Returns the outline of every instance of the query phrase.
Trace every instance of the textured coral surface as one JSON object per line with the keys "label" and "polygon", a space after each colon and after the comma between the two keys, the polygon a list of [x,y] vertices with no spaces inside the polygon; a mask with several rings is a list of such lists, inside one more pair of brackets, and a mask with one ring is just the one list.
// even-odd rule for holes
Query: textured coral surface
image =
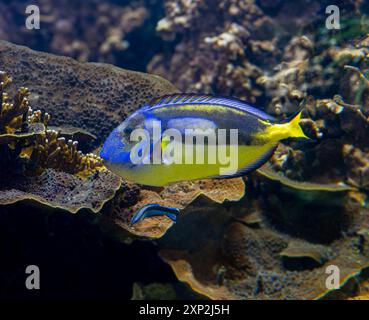
{"label": "textured coral surface", "polygon": [[[134,227],[129,223],[133,215],[141,206],[150,203],[158,203],[162,205],[184,208],[201,195],[220,203],[226,200],[238,200],[244,195],[244,184],[241,178],[223,181],[204,181],[175,184],[162,190],[146,188],[125,182],[121,187],[121,179],[101,167],[98,158],[90,157],[96,164],[88,170],[78,170],[81,161],[73,162],[68,161],[71,151],[74,159],[76,144],[62,137],[57,139],[57,132],[64,136],[81,130],[72,127],[84,128],[93,133],[96,138],[92,143],[92,147],[99,147],[111,130],[131,113],[153,97],[175,92],[176,88],[167,81],[157,76],[120,69],[110,65],[90,63],[79,63],[69,58],[55,56],[34,51],[0,40],[0,68],[12,73],[13,80],[10,89],[22,84],[32,87],[32,92],[29,97],[30,104],[51,114],[50,124],[60,126],[37,137],[35,147],[39,162],[42,166],[51,169],[41,175],[25,179],[21,176],[16,179],[4,178],[1,195],[1,204],[7,204],[28,199],[42,204],[65,209],[73,213],[83,208],[88,208],[97,213],[107,201],[111,200],[118,190],[116,197],[106,208],[105,215],[120,226],[136,235],[150,237],[161,237],[172,224],[165,219],[155,218],[149,219]],[[57,147],[66,149],[67,165],[60,167],[60,161],[55,154]]]}
{"label": "textured coral surface", "polygon": [[116,126],[129,114],[154,96],[176,91],[173,85],[161,78],[140,73],[120,69],[110,65],[89,63],[81,64],[72,59],[65,57],[60,57],[33,51],[21,46],[16,46],[4,41],[0,41],[0,69],[11,74],[14,80],[13,85],[18,87],[22,86],[32,88],[32,93],[29,98],[31,104],[39,109],[42,109],[53,115],[51,125],[62,125],[66,124],[85,129],[98,136],[96,143],[102,143],[112,129]]}
{"label": "textured coral surface", "polygon": [[[76,1],[64,11],[65,1],[40,0],[44,28],[42,33],[32,33],[23,28],[23,1],[0,3],[0,38],[84,61],[108,62],[147,71],[163,77],[128,71],[109,65],[90,63],[81,64],[71,59],[33,51],[0,40],[0,68],[12,76],[13,82],[7,86],[17,98],[16,89],[30,87],[26,99],[35,111],[36,125],[23,128],[23,115],[27,105],[18,94],[18,118],[0,132],[0,147],[12,145],[17,141],[39,141],[41,171],[34,175],[0,178],[0,204],[8,204],[21,200],[74,212],[83,209],[100,213],[98,223],[105,231],[128,243],[135,237],[156,238],[162,259],[171,266],[177,278],[202,295],[214,299],[298,299],[367,297],[369,225],[367,202],[369,187],[369,81],[367,76],[369,68],[368,8],[365,1],[348,0],[339,3],[343,30],[337,31],[325,29],[325,9],[332,1],[204,0],[130,1],[126,3],[92,1]],[[154,96],[179,90],[232,95],[244,99],[282,120],[304,107],[301,125],[311,141],[283,141],[267,166],[242,179],[181,183],[162,188],[148,188],[122,181],[97,165],[80,176],[75,170],[81,162],[66,161],[73,166],[57,166],[57,147],[64,148],[66,155],[78,154],[72,140],[80,140],[84,152],[96,151],[111,130],[131,113]],[[154,217],[132,226],[129,219],[141,206],[153,202],[182,209],[177,225],[164,217]],[[147,298],[156,289],[169,296],[175,295],[174,288],[164,285],[145,286],[134,284],[133,298]],[[337,265],[340,269],[340,291],[326,288],[326,266]],[[56,143],[42,135],[46,125],[38,118],[46,112],[52,117],[46,127],[59,133],[65,139]],[[13,204],[2,207],[2,211],[13,211]]]}

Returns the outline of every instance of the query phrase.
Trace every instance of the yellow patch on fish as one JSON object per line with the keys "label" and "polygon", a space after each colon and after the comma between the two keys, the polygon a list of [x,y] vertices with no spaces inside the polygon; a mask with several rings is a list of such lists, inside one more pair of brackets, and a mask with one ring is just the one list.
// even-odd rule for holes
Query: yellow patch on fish
{"label": "yellow patch on fish", "polygon": [[289,121],[290,122],[284,123],[271,123],[267,121],[260,120],[258,121],[266,126],[264,131],[255,134],[255,138],[268,141],[279,141],[284,139],[293,137],[298,138],[303,138],[310,139],[304,133],[299,123],[301,116],[302,111]]}

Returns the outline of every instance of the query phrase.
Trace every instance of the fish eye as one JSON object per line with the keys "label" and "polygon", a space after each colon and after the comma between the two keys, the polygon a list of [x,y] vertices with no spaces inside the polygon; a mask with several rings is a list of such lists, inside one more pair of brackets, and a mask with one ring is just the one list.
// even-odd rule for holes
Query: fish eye
{"label": "fish eye", "polygon": [[128,127],[124,128],[123,131],[124,135],[130,135],[132,132],[133,131],[132,128]]}

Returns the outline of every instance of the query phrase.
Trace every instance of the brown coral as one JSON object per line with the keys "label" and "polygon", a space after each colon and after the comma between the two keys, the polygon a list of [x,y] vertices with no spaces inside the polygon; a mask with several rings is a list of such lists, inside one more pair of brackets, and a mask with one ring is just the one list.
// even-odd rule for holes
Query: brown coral
{"label": "brown coral", "polygon": [[209,205],[209,202],[222,203],[226,201],[239,201],[244,195],[244,184],[242,178],[235,178],[227,180],[202,180],[176,183],[156,190],[148,187],[136,188],[130,184],[124,185],[122,192],[118,194],[115,198],[109,215],[118,225],[136,235],[141,237],[154,238],[161,238],[173,224],[171,220],[165,217],[158,217],[148,218],[141,222],[134,225],[129,224],[133,214],[144,205],[153,203],[185,210],[196,199],[202,196],[211,201],[204,202],[203,206]]}
{"label": "brown coral", "polygon": [[[27,98],[29,94],[28,89],[22,88],[16,93],[13,104],[8,102],[8,96],[3,89],[12,81],[5,72],[0,72],[0,86],[2,106],[0,116],[1,149],[3,166],[0,172],[1,179],[0,194],[0,204],[4,205],[26,200],[44,204],[54,208],[61,208],[75,213],[82,208],[89,208],[95,212],[99,211],[105,202],[111,199],[120,185],[120,179],[105,169],[100,158],[92,154],[85,155],[77,149],[77,143],[69,139],[67,143],[64,137],[59,137],[59,132],[45,129],[51,117],[39,111],[32,111]],[[36,125],[39,130],[34,130]]]}
{"label": "brown coral", "polygon": [[36,4],[40,7],[42,33],[35,33],[25,28],[22,20],[17,18],[24,15],[26,4],[21,1],[14,3],[0,3],[0,39],[11,41],[15,43],[22,43],[32,48],[72,57],[80,61],[95,61],[109,63],[116,63],[126,59],[125,51],[129,50],[131,35],[149,19],[149,13],[143,1],[139,0],[121,4],[111,1],[102,3],[96,0],[88,1],[77,1],[71,2],[63,0],[43,0]]}
{"label": "brown coral", "polygon": [[[181,34],[182,40],[176,47],[175,53],[170,58],[169,63],[167,57],[157,55],[148,66],[149,71],[169,77],[177,87],[184,91],[213,92],[220,94],[234,95],[252,102],[261,94],[255,83],[256,79],[263,74],[261,68],[247,58],[249,52],[260,54],[260,58],[265,57],[272,57],[275,53],[276,49],[273,43],[273,34],[264,31],[270,31],[273,27],[273,22],[267,17],[263,13],[254,2],[246,1],[209,0],[205,1],[165,1],[166,17],[158,22],[157,29],[164,39],[171,39],[177,34]],[[203,19],[202,12],[207,12],[207,18]]]}
{"label": "brown coral", "polygon": [[46,169],[42,174],[34,177],[14,176],[10,176],[2,173],[1,177],[0,196],[0,205],[8,205],[19,201],[28,202],[34,202],[52,208],[59,208],[74,213],[84,208],[90,209],[93,212],[99,212],[105,203],[113,197],[121,182],[119,178],[107,171],[96,171],[96,173],[82,179],[74,175],[52,169]]}
{"label": "brown coral", "polygon": [[[142,73],[125,70],[109,65],[90,63],[80,63],[70,58],[60,57],[33,51],[24,47],[13,45],[4,41],[0,41],[0,69],[12,74],[13,83],[9,86],[10,90],[23,86],[32,87],[32,92],[28,98],[31,105],[37,106],[39,110],[46,110],[52,117],[49,126],[72,126],[86,130],[98,137],[94,142],[96,146],[102,143],[111,131],[128,115],[141,106],[153,97],[176,92],[176,88],[163,78]],[[23,61],[27,61],[26,66]]]}
{"label": "brown coral", "polygon": [[34,124],[41,124],[46,125],[50,119],[49,114],[45,113],[43,116],[39,110],[33,112],[29,105],[28,99],[29,93],[28,88],[22,87],[15,94],[13,103],[9,102],[9,97],[5,89],[12,81],[11,77],[6,73],[0,70],[0,136],[9,135],[14,135],[29,132],[29,125]]}
{"label": "brown coral", "polygon": [[17,91],[13,103],[8,103],[8,95],[5,91],[5,87],[11,82],[11,78],[4,72],[0,72],[0,91],[1,95],[0,124],[0,135],[2,144],[9,144],[5,147],[5,152],[12,155],[10,161],[17,161],[17,157],[21,159],[25,164],[26,170],[25,174],[36,175],[42,173],[44,169],[51,168],[58,169],[67,173],[78,174],[82,176],[88,176],[100,169],[104,169],[101,159],[93,154],[89,154],[85,155],[77,149],[78,142],[70,140],[66,142],[64,137],[59,137],[59,132],[51,130],[46,130],[47,125],[51,117],[47,112],[43,114],[40,110],[32,111],[28,100],[29,92],[27,88],[22,88]]}
{"label": "brown coral", "polygon": [[[272,204],[269,208],[263,200],[251,200],[247,207],[243,207],[244,215],[255,214],[251,211],[259,207],[259,218],[257,224],[246,224],[247,219],[240,217],[238,205],[224,210],[210,210],[198,212],[196,217],[189,215],[183,218],[181,228],[173,227],[172,232],[167,238],[160,241],[162,247],[161,256],[171,265],[179,279],[186,282],[196,291],[213,299],[306,299],[321,298],[335,293],[325,287],[325,268],[332,263],[340,268],[342,289],[339,293],[351,295],[355,293],[346,286],[351,278],[357,278],[361,270],[369,266],[369,258],[366,250],[368,242],[362,239],[360,228],[368,224],[367,216],[354,213],[357,209],[348,206],[345,214],[350,214],[354,221],[340,226],[341,230],[329,239],[320,233],[315,232],[314,239],[309,235],[300,232],[318,224],[326,233],[332,223],[332,217],[337,217],[336,224],[346,218],[337,218],[339,203],[334,204],[336,211],[328,213],[324,206],[328,201],[319,201],[313,191],[304,190],[304,197],[299,196],[289,187],[285,196],[271,184],[272,191],[265,192],[265,197],[269,197]],[[314,210],[312,206],[304,213],[300,207],[294,207],[290,204],[303,203],[306,208],[314,204]],[[343,237],[339,235],[341,231],[351,235]],[[344,196],[341,191],[335,196]],[[329,216],[325,221],[323,215]],[[191,226],[186,229],[183,225]],[[285,210],[288,205],[289,211]],[[278,215],[280,220],[276,220]]]}
{"label": "brown coral", "polygon": [[[7,182],[2,190],[1,195],[4,204],[29,199],[48,206],[62,208],[71,212],[75,212],[82,208],[89,208],[95,212],[101,212],[101,221],[119,226],[122,234],[122,228],[138,236],[153,238],[162,236],[172,224],[164,218],[147,219],[134,226],[129,225],[132,215],[145,204],[154,203],[181,208],[186,208],[197,198],[202,195],[216,202],[221,203],[227,200],[239,200],[244,194],[244,184],[242,179],[224,180],[212,180],[175,184],[162,189],[152,189],[129,183],[124,181],[120,188],[121,180],[103,168],[99,160],[91,154],[84,156],[78,152],[70,137],[81,130],[69,126],[88,128],[97,138],[92,146],[98,146],[112,129],[128,115],[154,96],[175,92],[176,88],[160,77],[118,69],[111,66],[94,64],[81,64],[69,59],[36,52],[4,42],[0,42],[0,67],[16,70],[13,76],[15,84],[30,81],[38,94],[30,94],[30,102],[54,114],[50,122],[62,127],[49,126],[50,130],[39,135],[35,140],[34,153],[27,148],[22,155],[34,165],[33,169],[42,175],[29,177],[22,182],[22,178]],[[24,67],[23,61],[28,61],[29,68]],[[86,166],[85,159],[93,162]],[[49,66],[40,70],[39,65]],[[46,69],[58,71],[49,73]],[[63,90],[57,89],[63,83]],[[71,77],[76,80],[69,83]],[[18,58],[22,55],[22,63]],[[116,196],[110,201],[117,190]],[[47,186],[44,190],[41,185]]]}
{"label": "brown coral", "polygon": [[65,137],[59,137],[59,133],[55,131],[47,130],[36,137],[35,144],[30,152],[27,150],[21,155],[23,158],[28,157],[33,171],[37,173],[42,171],[46,168],[52,168],[76,175],[81,176],[88,176],[99,170],[105,170],[102,159],[91,153],[84,155],[77,147],[79,142],[71,140],[66,141]]}

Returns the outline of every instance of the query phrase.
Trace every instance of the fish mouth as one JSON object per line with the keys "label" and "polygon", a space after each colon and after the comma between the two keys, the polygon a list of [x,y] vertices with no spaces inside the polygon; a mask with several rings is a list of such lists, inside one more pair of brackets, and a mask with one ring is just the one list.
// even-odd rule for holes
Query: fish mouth
{"label": "fish mouth", "polygon": [[126,145],[123,143],[121,134],[116,128],[109,136],[106,140],[101,149],[100,153],[100,157],[103,161],[104,165],[107,167],[114,165],[120,166],[125,165],[130,162],[130,152],[126,150]]}
{"label": "fish mouth", "polygon": [[118,131],[115,129],[109,136],[104,143],[100,152],[100,156],[103,160],[104,163],[111,163],[120,162],[123,160],[124,156],[124,145],[122,141]]}

